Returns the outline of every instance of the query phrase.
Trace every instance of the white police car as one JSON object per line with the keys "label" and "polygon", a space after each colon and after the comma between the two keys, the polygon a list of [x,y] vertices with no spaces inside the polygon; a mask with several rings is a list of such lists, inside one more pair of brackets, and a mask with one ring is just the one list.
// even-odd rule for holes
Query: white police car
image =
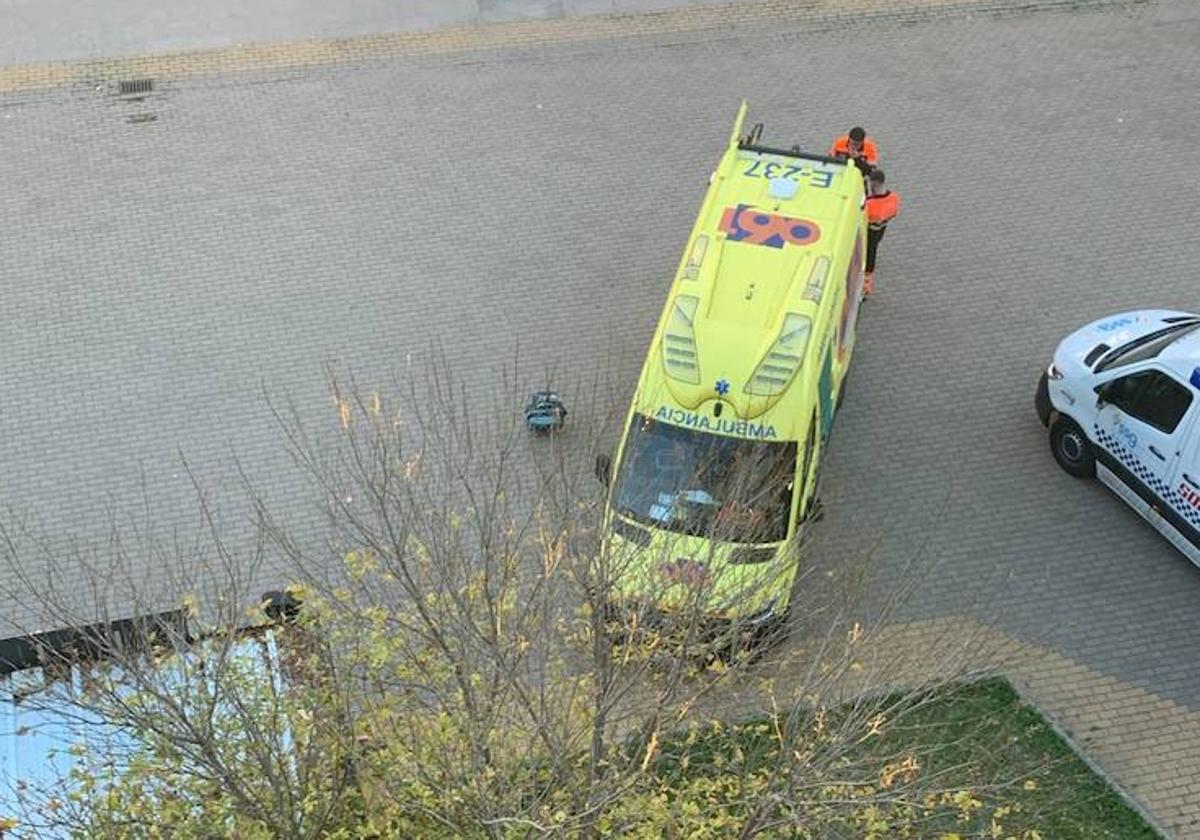
{"label": "white police car", "polygon": [[1096,476],[1152,524],[1192,561],[1200,566],[1200,398],[1200,315],[1164,310],[1142,310],[1115,315],[1087,325],[1062,341],[1038,384],[1035,403],[1039,419],[1050,429],[1050,443],[1055,459],[1064,470],[1077,477]]}

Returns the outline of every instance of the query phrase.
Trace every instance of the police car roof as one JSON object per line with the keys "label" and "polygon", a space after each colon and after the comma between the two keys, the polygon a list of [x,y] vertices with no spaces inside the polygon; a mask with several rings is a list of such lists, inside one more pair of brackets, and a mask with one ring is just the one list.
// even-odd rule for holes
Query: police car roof
{"label": "police car roof", "polygon": [[1193,372],[1200,364],[1200,318],[1197,325],[1164,348],[1158,357],[1159,361],[1174,372],[1186,379],[1190,378]]}

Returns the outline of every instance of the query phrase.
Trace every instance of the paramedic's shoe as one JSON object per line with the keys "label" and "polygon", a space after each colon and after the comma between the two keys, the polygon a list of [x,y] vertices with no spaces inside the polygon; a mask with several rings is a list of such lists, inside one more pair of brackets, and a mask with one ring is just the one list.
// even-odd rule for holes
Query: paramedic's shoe
{"label": "paramedic's shoe", "polygon": [[869,296],[873,291],[873,272],[865,272],[864,277],[864,284],[863,288],[864,292],[864,297]]}

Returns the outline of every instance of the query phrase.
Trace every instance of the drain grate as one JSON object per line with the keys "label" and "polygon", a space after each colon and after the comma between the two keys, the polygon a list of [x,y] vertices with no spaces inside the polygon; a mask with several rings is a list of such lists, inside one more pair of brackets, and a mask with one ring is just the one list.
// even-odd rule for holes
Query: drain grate
{"label": "drain grate", "polygon": [[118,83],[119,95],[129,95],[144,94],[152,92],[154,88],[154,79],[136,79],[134,80],[123,80]]}

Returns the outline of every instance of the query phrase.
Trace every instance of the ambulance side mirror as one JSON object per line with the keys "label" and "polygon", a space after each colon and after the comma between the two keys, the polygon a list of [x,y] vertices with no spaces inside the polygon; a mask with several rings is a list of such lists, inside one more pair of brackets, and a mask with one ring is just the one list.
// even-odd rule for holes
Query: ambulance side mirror
{"label": "ambulance side mirror", "polygon": [[595,456],[594,472],[598,480],[607,487],[610,483],[611,479],[611,457],[607,454],[602,453]]}
{"label": "ambulance side mirror", "polygon": [[1106,382],[1098,385],[1093,389],[1097,396],[1097,408],[1108,401],[1108,386],[1110,383]]}

